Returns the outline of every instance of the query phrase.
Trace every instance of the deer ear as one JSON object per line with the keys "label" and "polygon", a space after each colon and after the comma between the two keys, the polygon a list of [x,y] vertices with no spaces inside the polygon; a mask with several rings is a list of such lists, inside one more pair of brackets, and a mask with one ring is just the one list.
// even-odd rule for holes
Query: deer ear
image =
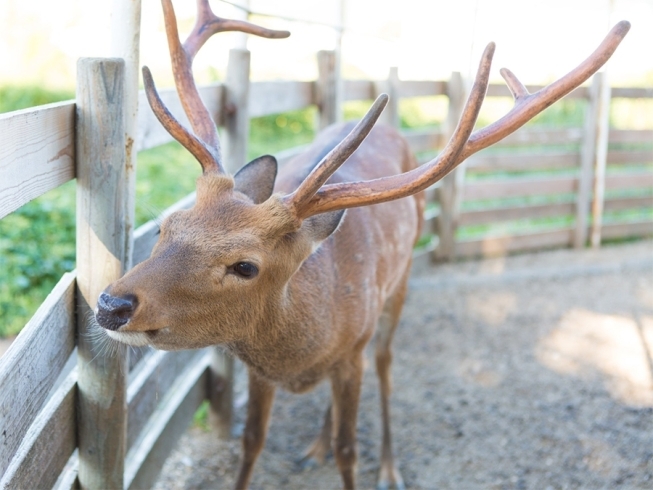
{"label": "deer ear", "polygon": [[340,224],[345,213],[345,209],[336,211],[319,214],[306,219],[304,221],[302,228],[314,242],[320,242],[328,238],[331,234],[335,232]]}
{"label": "deer ear", "polygon": [[234,176],[235,186],[235,190],[247,195],[256,204],[260,204],[269,198],[272,194],[277,173],[277,162],[274,156],[269,155],[265,155],[255,159],[240,169]]}

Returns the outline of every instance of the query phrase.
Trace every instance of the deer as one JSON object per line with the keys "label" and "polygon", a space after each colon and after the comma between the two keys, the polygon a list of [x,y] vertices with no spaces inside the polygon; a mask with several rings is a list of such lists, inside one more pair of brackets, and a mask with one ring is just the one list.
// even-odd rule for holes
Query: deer
{"label": "deer", "polygon": [[276,388],[303,394],[327,378],[331,384],[331,403],[326,409],[322,430],[304,455],[307,462],[322,463],[327,453],[332,450],[345,489],[356,488],[356,425],[366,345],[375,337],[375,362],[380,385],[382,437],[378,488],[406,488],[392,452],[390,413],[392,343],[406,295],[413,248],[420,235],[425,204],[424,191],[470,156],[502,139],[588,79],[610,58],[631,26],[626,20],[615,25],[595,51],[572,71],[532,95],[510,70],[500,70],[516,102],[506,115],[482,129],[473,130],[486,93],[495,46],[491,42],[483,52],[462,116],[440,155],[419,167],[406,141],[395,128],[375,124],[389,97],[380,95],[360,122],[334,124],[319,134],[307,150],[278,170],[274,156],[259,156],[231,176],[223,165],[216,125],[200,97],[192,73],[193,58],[212,35],[224,31],[237,31],[273,39],[286,38],[290,32],[270,30],[247,22],[218,18],[205,0],[197,0],[197,23],[182,44],[171,0],[161,0],[176,87],[192,131],[179,122],[162,103],[148,67],[142,69],[146,94],[151,108],[165,129],[199,160],[203,173],[196,181],[197,197],[193,208],[173,212],[161,223],[159,239],[149,257],[100,293],[94,317],[110,338],[132,346],[149,346],[167,351],[221,345],[248,366],[249,396],[236,489],[247,489],[256,461],[264,446]]}

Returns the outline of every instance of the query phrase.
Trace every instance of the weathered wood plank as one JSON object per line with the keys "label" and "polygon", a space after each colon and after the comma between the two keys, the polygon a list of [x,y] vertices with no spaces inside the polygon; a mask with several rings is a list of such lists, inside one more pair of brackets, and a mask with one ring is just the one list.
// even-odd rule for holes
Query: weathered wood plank
{"label": "weathered wood plank", "polygon": [[[463,211],[460,216],[459,221],[459,226],[465,226],[485,224],[502,222],[523,219],[534,219],[551,217],[568,216],[574,213],[574,204],[570,202],[568,203],[554,203],[538,205],[527,205],[516,207],[505,207]],[[615,211],[639,208],[646,208],[653,207],[653,196],[642,196],[638,197],[611,199],[606,199],[604,209],[606,211]]]}
{"label": "weathered wood plank", "polygon": [[75,346],[75,273],[66,273],[54,288],[7,351],[0,359],[0,445],[0,474],[4,473],[33,421],[45,402],[49,393]]}
{"label": "weathered wood plank", "polygon": [[639,221],[641,222],[619,223],[602,224],[601,237],[603,239],[608,239],[649,236],[653,235],[653,221]]}
{"label": "weathered wood plank", "polygon": [[580,128],[555,129],[532,127],[523,127],[492,146],[492,148],[496,148],[537,145],[557,145],[575,143],[580,143],[584,131]]}
{"label": "weathered wood plank", "polygon": [[620,130],[611,128],[609,134],[609,143],[653,143],[653,130]]}
{"label": "weathered wood plank", "polygon": [[446,95],[448,83],[447,81],[399,81],[398,90],[398,97],[416,97],[427,96]]}
{"label": "weathered wood plank", "polygon": [[79,457],[78,450],[75,448],[66,465],[53,486],[53,490],[77,490],[79,487],[78,475],[79,469]]}
{"label": "weathered wood plank", "polygon": [[[560,169],[578,167],[581,156],[580,152],[564,151],[532,151],[516,153],[480,153],[467,160],[468,170],[476,172],[507,171],[530,171]],[[653,162],[653,150],[610,150],[607,155],[607,164],[633,164]],[[426,138],[427,136],[410,136],[409,142],[416,141],[418,145],[423,143],[418,138]]]}
{"label": "weathered wood plank", "polygon": [[456,256],[461,257],[467,257],[482,256],[486,257],[501,256],[514,252],[566,246],[570,246],[573,232],[571,228],[547,231],[523,235],[519,235],[488,237],[481,239],[461,241],[456,244]]}
{"label": "weathered wood plank", "polygon": [[624,164],[653,163],[653,150],[610,150],[607,154],[607,164]]}
{"label": "weathered wood plank", "polygon": [[632,189],[653,188],[653,172],[645,171],[643,172],[632,172],[620,174],[610,174],[605,177],[605,190],[621,190]]}
{"label": "weathered wood plank", "polygon": [[639,208],[649,208],[653,207],[653,196],[649,195],[647,196],[643,196],[626,198],[606,199],[604,203],[604,211],[615,211]]}
{"label": "weathered wood plank", "polygon": [[75,408],[77,373],[76,368],[66,378],[47,403],[27,432],[9,467],[0,480],[0,488],[14,489],[25,488],[51,488],[66,465],[70,456],[76,447],[76,412]]}
{"label": "weathered wood plank", "polygon": [[75,116],[75,104],[71,101],[67,101],[0,115],[0,184],[0,219],[31,200],[61,185],[75,177],[75,136],[74,132]]}
{"label": "weathered wood plank", "polygon": [[[489,84],[486,97],[508,97],[512,98],[511,92],[505,84]],[[564,99],[584,99],[588,97],[588,87],[582,86],[577,88],[564,97]],[[531,93],[533,93],[543,88],[543,85],[526,85],[527,90]]]}
{"label": "weathered wood plank", "polygon": [[476,172],[501,171],[527,171],[573,168],[578,166],[580,157],[579,152],[561,151],[546,152],[500,153],[480,153],[467,160],[468,170]]}
{"label": "weathered wood plank", "polygon": [[270,81],[268,82],[252,82],[250,86],[250,91],[249,114],[250,118],[258,117],[285,112],[303,109],[316,103],[315,96],[315,83],[308,81],[304,82],[300,81]]}
{"label": "weathered wood plank", "polygon": [[192,419],[196,410],[204,399],[208,380],[208,369],[211,353],[209,351],[180,375],[168,392],[167,396],[142,432],[142,436],[127,455],[127,465],[125,473],[125,488],[133,489],[150,488],[155,481],[167,456]]}
{"label": "weathered wood plank", "polygon": [[[141,151],[174,141],[172,137],[159,122],[151,109],[143,91],[139,92],[137,136],[136,147],[137,151]],[[224,87],[220,84],[212,84],[198,88],[201,97],[216,123],[221,124],[223,111],[222,104]],[[190,125],[181,105],[176,89],[163,89],[158,92],[164,103],[180,122],[189,129]]]}
{"label": "weathered wood plank", "polygon": [[441,130],[433,129],[429,129],[425,130],[417,130],[403,131],[402,133],[408,142],[412,152],[417,153],[425,151],[434,150],[438,148],[442,141],[443,133]]}
{"label": "weathered wood plank", "polygon": [[130,374],[136,369],[140,362],[154,352],[154,348],[147,346],[141,347],[131,347],[129,350],[129,372]]}
{"label": "weathered wood plank", "polygon": [[78,61],[77,116],[76,152],[77,156],[77,230],[76,241],[77,255],[78,353],[79,481],[82,488],[123,488],[126,426],[125,399],[127,366],[125,356],[109,356],[101,350],[100,341],[89,335],[93,327],[91,320],[98,296],[110,282],[118,279],[124,272],[125,233],[122,202],[126,189],[123,115],[124,63],[123,59],[101,59],[83,58]]}
{"label": "weathered wood plank", "polygon": [[620,87],[612,87],[612,98],[653,98],[653,88],[642,88]]}
{"label": "weathered wood plank", "polygon": [[159,225],[165,218],[174,212],[183,209],[188,209],[194,205],[197,193],[193,192],[163,211],[161,215],[156,220],[151,220],[140,226],[134,233],[134,249],[132,262],[135,265],[147,259],[150,255],[152,250],[158,239],[160,229]]}
{"label": "weathered wood plank", "polygon": [[519,197],[533,195],[542,195],[564,193],[570,193],[576,191],[577,178],[569,176],[564,177],[546,178],[517,178],[505,179],[501,181],[492,180],[471,182],[466,183],[462,190],[465,201],[512,197]]}
{"label": "weathered wood plank", "polygon": [[494,223],[510,221],[522,219],[534,219],[551,217],[568,216],[574,214],[574,203],[555,203],[539,205],[529,205],[518,207],[504,207],[461,212],[459,220],[459,226],[465,226]]}
{"label": "weathered wood plank", "polygon": [[374,85],[372,81],[366,80],[343,80],[343,101],[360,100],[374,100]]}
{"label": "weathered wood plank", "polygon": [[185,351],[173,352],[153,351],[144,361],[134,374],[127,391],[128,418],[127,439],[127,450],[131,448],[140,435],[143,428],[156,409],[159,403],[165,396],[177,377],[198,355],[198,351]]}

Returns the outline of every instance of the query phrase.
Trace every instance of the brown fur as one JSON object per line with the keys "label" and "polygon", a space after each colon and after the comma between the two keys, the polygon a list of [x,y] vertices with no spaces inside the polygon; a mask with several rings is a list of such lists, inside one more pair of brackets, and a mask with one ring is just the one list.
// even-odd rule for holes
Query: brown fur
{"label": "brown fur", "polygon": [[[150,345],[162,349],[182,349],[224,344],[250,368],[250,406],[244,441],[245,455],[238,486],[246,487],[257,455],[262,447],[275,385],[294,392],[305,392],[328,376],[333,386],[333,405],[326,430],[333,426],[334,450],[346,487],[354,487],[356,415],[362,370],[362,353],[383,314],[390,321],[380,336],[376,362],[382,379],[383,405],[386,411],[389,392],[389,341],[400,316],[413,246],[419,236],[424,206],[422,194],[389,203],[348,210],[337,230],[314,251],[316,244],[306,223],[296,219],[280,198],[294,190],[317,160],[345,136],[351,125],[336,125],[323,132],[307,152],[284,167],[276,182],[275,194],[258,206],[235,189],[231,176],[205,174],[197,180],[197,203],[194,208],[172,214],[162,223],[160,239],[149,258],[106,289],[111,296],[134,295],[139,303],[129,323],[112,336],[129,343],[131,332],[144,332]],[[393,128],[375,127],[364,143],[328,182],[367,180],[408,171],[416,165],[404,139]],[[258,277],[247,280],[226,272],[229,266],[244,259],[259,266]],[[388,434],[384,436],[384,470],[394,480],[389,441],[389,421],[384,419]],[[324,436],[313,450],[317,460],[327,449]]]}

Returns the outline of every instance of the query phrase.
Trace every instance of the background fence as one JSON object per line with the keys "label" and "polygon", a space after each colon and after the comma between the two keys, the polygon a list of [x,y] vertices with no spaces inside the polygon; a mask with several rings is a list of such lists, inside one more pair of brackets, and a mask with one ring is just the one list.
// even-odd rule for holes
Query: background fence
{"label": "background fence", "polygon": [[[233,402],[233,361],[214,348],[174,353],[137,349],[114,356],[97,342],[88,320],[98,292],[123,273],[129,261],[123,258],[126,245],[122,202],[133,190],[122,184],[127,160],[123,149],[140,151],[169,142],[172,137],[158,124],[141,93],[137,141],[129,141],[121,124],[124,65],[118,59],[80,61],[77,100],[0,115],[0,216],[5,216],[23,204],[72,179],[78,178],[77,270],[64,275],[0,362],[0,488],[148,487],[154,482],[165,458],[203,400],[210,399],[212,420],[222,436],[229,432]],[[653,89],[611,89],[598,74],[590,87],[580,88],[568,96],[587,101],[584,127],[559,129],[523,129],[493,148],[476,155],[429,191],[425,236],[415,254],[419,261],[492,254],[557,246],[585,246],[589,236],[597,245],[602,237],[612,239],[653,234],[653,132],[607,129],[609,98],[653,98]],[[318,81],[249,82],[249,51],[232,50],[225,83],[201,88],[202,97],[221,127],[225,159],[232,171],[245,163],[250,118],[318,106],[320,128],[338,119],[342,101],[367,100],[384,90],[392,96],[383,118],[387,124],[399,125],[399,99],[438,95],[449,99],[447,120],[442,128],[406,132],[413,151],[422,154],[441,147],[461,109],[465,91],[463,80],[455,73],[449,81],[401,81],[394,68],[385,81],[338,81],[333,52],[320,52]],[[146,259],[157,239],[159,224],[152,220],[134,232],[132,264]],[[170,90],[160,92],[165,104],[176,114],[183,114],[176,94]],[[505,86],[490,85],[488,97],[510,96]],[[192,194],[165,212],[191,207],[195,199]],[[302,150],[292,148],[277,155],[281,165]],[[504,227],[499,234],[490,227],[498,224]],[[527,225],[535,231],[521,232]]]}

